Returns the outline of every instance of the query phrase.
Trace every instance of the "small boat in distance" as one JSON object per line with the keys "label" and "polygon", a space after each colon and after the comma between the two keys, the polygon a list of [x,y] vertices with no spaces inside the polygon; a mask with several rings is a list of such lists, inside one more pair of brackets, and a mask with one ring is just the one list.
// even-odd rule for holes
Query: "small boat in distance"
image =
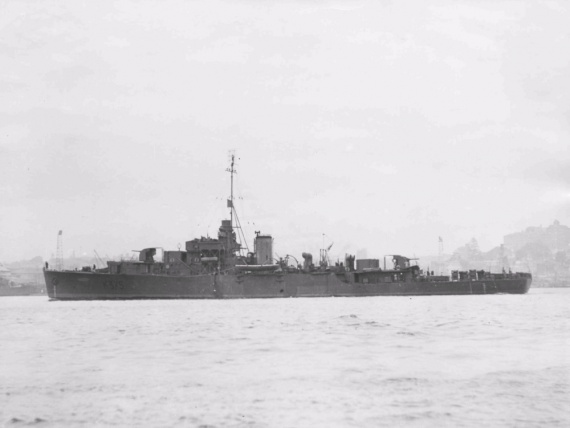
{"label": "small boat in distance", "polygon": [[[43,271],[49,299],[60,300],[120,299],[209,299],[355,296],[448,295],[491,294],[503,293],[523,294],[529,291],[532,280],[531,273],[492,273],[480,270],[455,271],[449,276],[438,276],[410,263],[412,259],[399,255],[385,256],[382,268],[379,259],[356,260],[355,256],[346,254],[344,262],[332,264],[328,262],[328,249],[321,250],[320,259],[315,266],[311,253],[302,253],[303,264],[292,256],[276,259],[273,255],[273,237],[256,232],[253,252],[242,253],[244,249],[236,238],[236,229],[241,229],[233,201],[234,155],[229,169],[231,180],[231,195],[227,204],[230,209],[230,220],[222,220],[217,238],[202,237],[187,241],[184,250],[162,251],[162,260],[155,260],[158,248],[148,248],[141,250],[137,261],[109,261],[104,269],[85,267],[80,271],[51,270],[47,265]],[[387,267],[387,258],[391,258],[392,266]]]}

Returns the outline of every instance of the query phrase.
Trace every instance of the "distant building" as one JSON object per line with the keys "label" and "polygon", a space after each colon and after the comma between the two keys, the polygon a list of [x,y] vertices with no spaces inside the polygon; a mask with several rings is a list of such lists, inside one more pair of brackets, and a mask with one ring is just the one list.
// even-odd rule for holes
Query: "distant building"
{"label": "distant building", "polygon": [[528,227],[525,231],[511,234],[504,236],[504,246],[516,251],[531,243],[537,243],[545,245],[552,251],[560,251],[568,249],[570,246],[570,227],[561,225],[559,221],[555,220],[552,225],[545,228],[541,227]]}

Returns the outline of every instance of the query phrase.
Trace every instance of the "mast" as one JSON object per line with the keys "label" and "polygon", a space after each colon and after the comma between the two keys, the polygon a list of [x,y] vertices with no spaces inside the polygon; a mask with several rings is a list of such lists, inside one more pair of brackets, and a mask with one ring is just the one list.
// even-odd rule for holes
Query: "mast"
{"label": "mast", "polygon": [[63,250],[63,245],[62,230],[59,230],[57,237],[56,261],[56,270],[62,271],[64,267]]}
{"label": "mast", "polygon": [[[249,253],[249,248],[247,244],[247,240],[245,239],[245,235],[241,226],[237,212],[234,206],[234,174],[237,174],[237,172],[234,168],[235,162],[235,153],[232,149],[230,152],[230,161],[231,159],[230,167],[225,170],[230,173],[230,180],[231,185],[230,190],[230,199],[228,199],[228,207],[230,210],[230,232],[233,233],[234,227],[234,216],[236,219],[236,226],[238,238],[238,241],[243,239],[242,243],[245,244],[245,247]],[[238,249],[241,250],[241,244],[238,243]]]}
{"label": "mast", "polygon": [[[231,179],[231,189],[230,198],[227,202],[227,205],[230,209],[230,233],[233,233],[234,227],[233,221],[235,216],[238,239],[239,240],[243,239],[242,243],[245,244],[245,248],[249,253],[249,248],[238,216],[233,203],[234,199],[234,174],[237,174],[237,172],[234,168],[235,162],[235,153],[232,149],[230,152],[230,158],[231,162],[230,167],[225,170],[230,173]],[[238,244],[238,250],[241,250],[241,244]]]}
{"label": "mast", "polygon": [[230,199],[227,204],[230,209],[230,224],[233,231],[233,213],[234,209],[233,204],[234,197],[233,196],[233,190],[234,174],[238,172],[234,170],[234,162],[235,154],[231,152],[231,163],[230,167],[226,171],[230,172],[231,178],[231,190]]}

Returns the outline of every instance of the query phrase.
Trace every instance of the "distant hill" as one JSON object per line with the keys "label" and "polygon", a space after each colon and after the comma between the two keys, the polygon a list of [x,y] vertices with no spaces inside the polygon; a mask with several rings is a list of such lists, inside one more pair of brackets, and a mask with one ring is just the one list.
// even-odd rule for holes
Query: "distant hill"
{"label": "distant hill", "polygon": [[481,269],[499,272],[503,269],[507,270],[531,272],[534,278],[534,286],[570,286],[570,227],[563,225],[558,221],[554,221],[552,225],[545,227],[528,227],[525,231],[509,234],[504,236],[503,244],[497,246],[486,252],[481,251],[475,238],[455,250],[451,255],[422,257],[422,264],[437,272],[447,273],[451,270]]}
{"label": "distant hill", "polygon": [[509,234],[504,236],[504,243],[505,247],[518,251],[530,244],[540,244],[553,252],[566,251],[570,248],[570,226],[561,225],[559,221],[555,220],[552,225],[545,228],[541,226],[539,227],[528,227],[525,231]]}

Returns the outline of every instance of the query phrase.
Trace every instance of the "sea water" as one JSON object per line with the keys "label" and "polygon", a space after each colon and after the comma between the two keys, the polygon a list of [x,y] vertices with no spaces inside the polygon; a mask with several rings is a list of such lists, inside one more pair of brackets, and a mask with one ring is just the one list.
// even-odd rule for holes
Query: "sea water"
{"label": "sea water", "polygon": [[533,289],[526,295],[265,299],[210,301],[185,300],[97,301],[58,302],[42,297],[10,297],[0,298],[0,424],[9,427],[30,426],[53,427],[110,427],[133,426],[166,427],[372,427],[387,426],[511,427],[570,426],[570,288]]}

